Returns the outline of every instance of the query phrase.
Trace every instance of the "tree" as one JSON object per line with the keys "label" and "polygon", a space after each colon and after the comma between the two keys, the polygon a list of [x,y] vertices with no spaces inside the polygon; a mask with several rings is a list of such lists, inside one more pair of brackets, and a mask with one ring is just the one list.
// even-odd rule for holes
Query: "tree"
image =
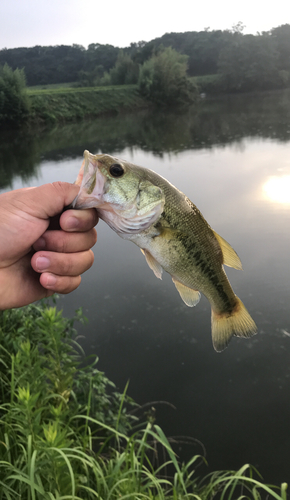
{"label": "tree", "polygon": [[285,24],[273,29],[269,32],[274,41],[279,55],[278,63],[279,65],[279,69],[282,70],[290,71],[290,24]]}
{"label": "tree", "polygon": [[96,65],[94,69],[91,71],[85,71],[83,70],[79,71],[78,76],[78,81],[81,86],[91,86],[89,87],[95,86],[99,86],[102,79],[104,75],[104,69],[102,65]]}
{"label": "tree", "polygon": [[95,43],[97,44],[90,44],[85,54],[85,71],[92,71],[92,68],[95,68],[96,65],[103,65],[104,71],[108,71],[115,65],[120,49],[108,44],[104,45]]}
{"label": "tree", "polygon": [[25,69],[25,73],[28,85],[34,85],[67,82],[73,82],[77,80],[78,72],[84,67],[85,49],[81,46],[77,45],[69,46],[59,45],[61,46],[37,46],[29,48],[21,48],[0,50],[0,65],[8,64],[14,70],[20,67]]}
{"label": "tree", "polygon": [[133,62],[130,56],[121,51],[118,55],[116,63],[114,67],[110,70],[111,83],[114,85],[131,84],[135,84],[138,82],[139,70],[139,65]]}
{"label": "tree", "polygon": [[232,34],[231,41],[220,52],[218,64],[219,71],[223,76],[226,82],[227,90],[232,91],[241,91],[257,89],[268,89],[273,88],[281,83],[277,67],[278,55],[272,39],[268,34],[258,35],[242,35],[241,31],[236,31]]}
{"label": "tree", "polygon": [[143,64],[140,71],[139,82],[139,88],[141,93],[156,104],[161,105],[183,105],[191,103],[195,101],[197,93],[195,85],[191,83],[187,76],[187,64],[188,56],[180,54],[175,50],[170,47],[163,48],[150,59]]}
{"label": "tree", "polygon": [[22,121],[28,117],[30,108],[29,101],[26,91],[26,84],[24,70],[17,69],[13,71],[6,63],[0,70],[0,123],[14,123]]}
{"label": "tree", "polygon": [[232,30],[230,30],[234,33],[238,33],[242,34],[243,31],[246,26],[240,21],[239,22],[235,24],[232,26]]}

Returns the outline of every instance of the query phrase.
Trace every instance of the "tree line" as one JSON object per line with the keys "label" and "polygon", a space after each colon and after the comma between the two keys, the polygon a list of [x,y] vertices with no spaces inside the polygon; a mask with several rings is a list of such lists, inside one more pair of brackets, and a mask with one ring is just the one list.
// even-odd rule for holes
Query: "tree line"
{"label": "tree line", "polygon": [[172,48],[180,54],[187,56],[187,76],[222,75],[224,90],[239,91],[254,89],[280,88],[290,85],[290,25],[286,24],[255,35],[243,34],[243,24],[239,23],[228,30],[205,30],[200,32],[168,33],[149,42],[141,41],[123,49],[107,44],[106,45],[95,43],[89,45],[87,49],[80,45],[64,46],[55,46],[7,49],[0,50],[0,66],[7,64],[13,69],[24,68],[28,86],[58,83],[79,82],[79,85],[88,85],[137,83],[141,66],[157,54],[163,48]]}

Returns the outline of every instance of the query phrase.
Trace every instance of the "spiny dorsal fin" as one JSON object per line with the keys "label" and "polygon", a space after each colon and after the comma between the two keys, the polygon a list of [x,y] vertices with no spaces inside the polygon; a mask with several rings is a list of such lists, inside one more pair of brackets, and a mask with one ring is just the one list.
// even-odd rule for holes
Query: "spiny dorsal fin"
{"label": "spiny dorsal fin", "polygon": [[237,254],[230,244],[217,233],[213,230],[213,232],[219,244],[222,251],[223,257],[223,264],[224,264],[229,267],[236,268],[234,269],[242,270],[242,264]]}
{"label": "spiny dorsal fin", "polygon": [[200,294],[199,292],[188,287],[184,285],[178,281],[173,278],[172,279],[172,280],[176,287],[182,299],[187,306],[192,307],[194,306],[199,302],[200,298]]}
{"label": "spiny dorsal fin", "polygon": [[148,250],[145,250],[141,249],[141,252],[144,254],[148,265],[152,270],[157,278],[162,279],[162,274],[163,270],[162,267],[151,254]]}

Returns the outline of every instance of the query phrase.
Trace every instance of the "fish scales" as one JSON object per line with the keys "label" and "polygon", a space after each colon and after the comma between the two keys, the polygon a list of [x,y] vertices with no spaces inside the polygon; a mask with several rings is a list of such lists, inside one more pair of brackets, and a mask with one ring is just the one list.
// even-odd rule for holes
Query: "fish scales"
{"label": "fish scales", "polygon": [[[163,261],[162,267],[170,274],[174,272],[171,264],[174,259],[175,272],[184,284],[192,288],[198,287],[201,292],[208,297],[213,305],[219,303],[219,308],[228,313],[236,302],[234,294],[225,273],[221,267],[222,261],[222,252],[211,229],[196,206],[178,190],[172,193],[170,189],[171,185],[168,183],[170,188],[164,188],[165,197],[168,201],[157,224],[161,228],[170,228],[175,230],[171,240],[167,240],[164,246],[160,247],[160,242],[150,242],[148,248],[158,259]],[[165,262],[164,255],[170,255],[170,263]],[[172,259],[172,251],[176,252],[176,258]],[[152,177],[149,172],[148,178],[152,181]],[[156,184],[160,186],[161,182],[157,180]],[[205,226],[208,232],[205,234]]]}
{"label": "fish scales", "polygon": [[240,269],[241,263],[238,256],[229,244],[211,228],[198,209],[186,196],[168,181],[153,171],[130,163],[105,154],[93,155],[85,150],[85,158],[76,182],[81,188],[72,205],[76,208],[96,207],[100,217],[121,237],[135,243],[143,253],[149,266],[160,280],[163,270],[169,273],[183,301],[189,306],[197,305],[201,293],[205,295],[211,304],[212,312],[212,338],[214,347],[218,352],[225,348],[232,336],[249,337],[256,333],[256,325],[243,304],[234,292],[223,268],[223,264]]}

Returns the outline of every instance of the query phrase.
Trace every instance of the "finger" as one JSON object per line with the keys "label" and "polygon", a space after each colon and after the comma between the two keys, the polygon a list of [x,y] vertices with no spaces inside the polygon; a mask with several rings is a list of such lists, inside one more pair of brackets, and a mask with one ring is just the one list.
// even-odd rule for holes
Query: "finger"
{"label": "finger", "polygon": [[44,250],[54,252],[63,253],[67,253],[80,252],[88,250],[94,246],[97,240],[97,233],[94,228],[86,232],[74,233],[70,233],[63,231],[55,230],[48,230],[34,243],[33,247],[35,251]]}
{"label": "finger", "polygon": [[98,217],[96,209],[92,209],[82,210],[68,210],[63,213],[62,214],[59,221],[61,228],[65,231],[71,232],[76,231],[83,231],[81,232],[87,231],[93,228],[98,222]]}
{"label": "finger", "polygon": [[39,280],[42,287],[49,291],[48,296],[54,293],[58,293],[65,294],[69,293],[76,289],[80,284],[81,280],[81,276],[60,276],[45,272],[41,275]]}
{"label": "finger", "polygon": [[43,273],[48,272],[60,276],[76,276],[88,270],[92,265],[94,261],[94,255],[92,250],[75,253],[67,253],[45,252],[43,251],[35,253],[32,257],[31,261],[31,265],[34,270],[39,273]]}

